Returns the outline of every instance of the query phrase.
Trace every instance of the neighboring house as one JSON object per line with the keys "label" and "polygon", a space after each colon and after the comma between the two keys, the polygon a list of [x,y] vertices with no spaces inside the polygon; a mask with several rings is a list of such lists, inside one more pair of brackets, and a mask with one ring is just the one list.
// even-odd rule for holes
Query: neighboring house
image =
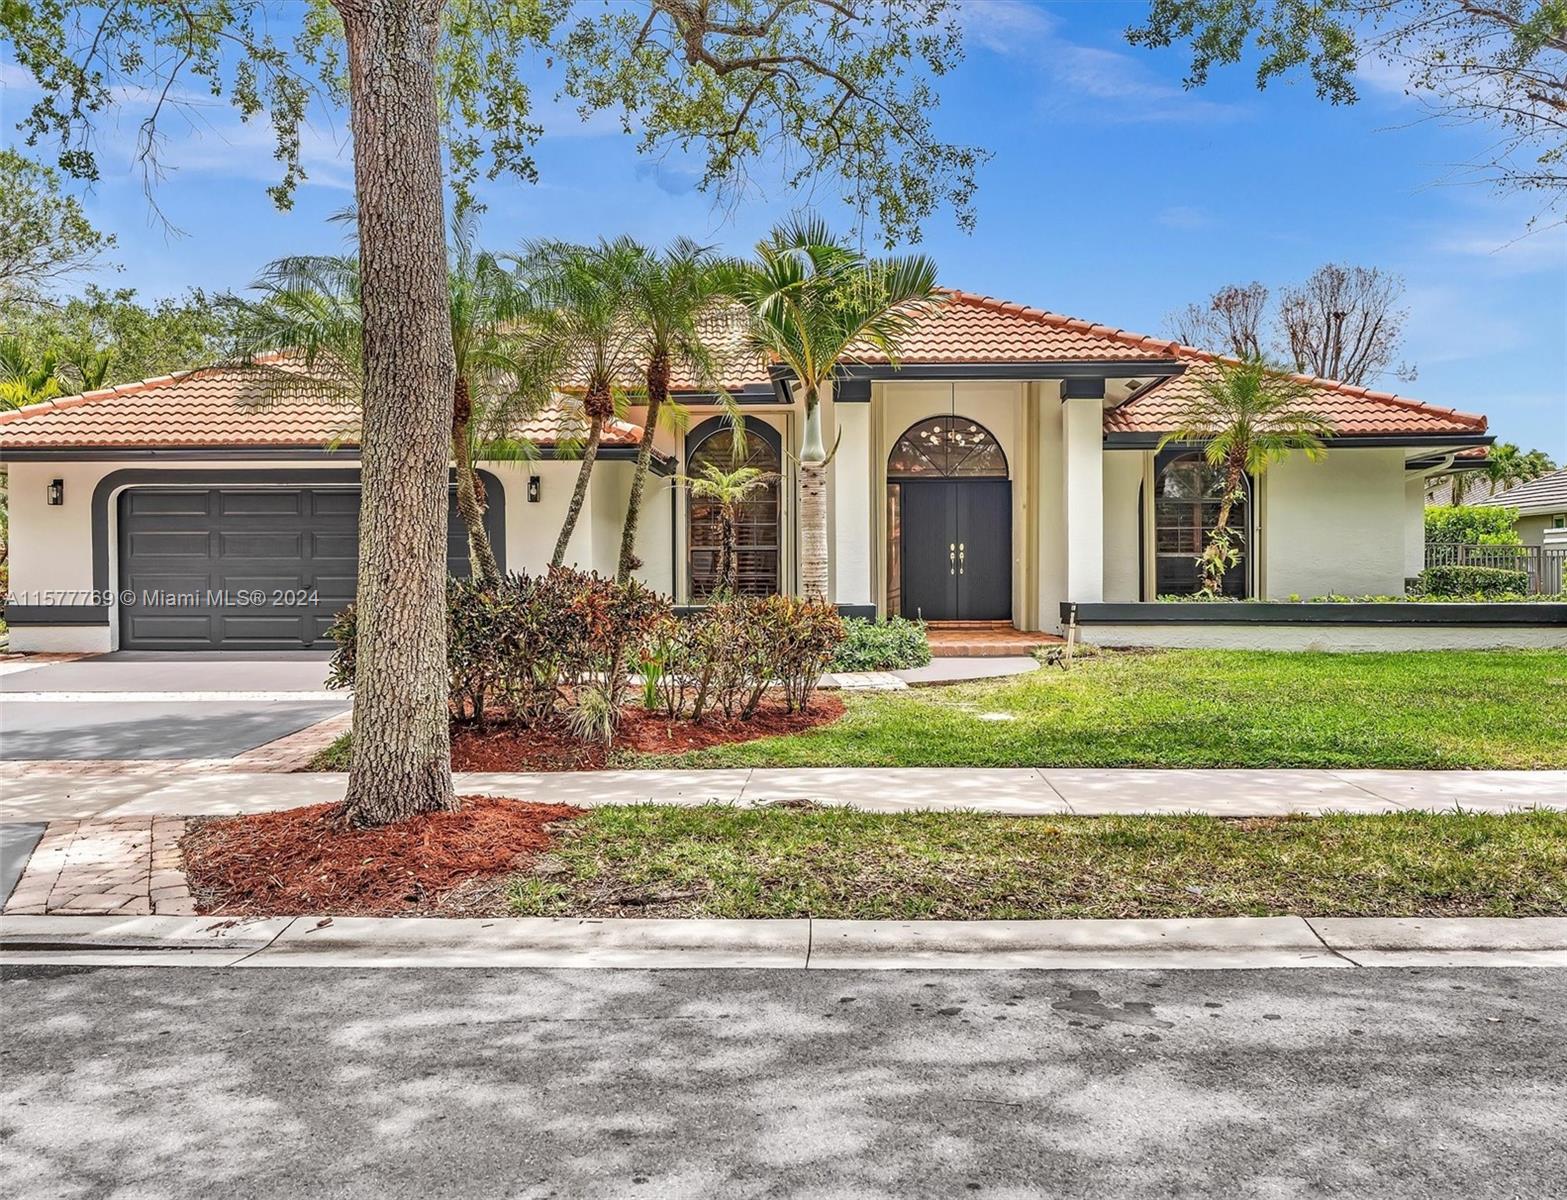
{"label": "neighboring house", "polygon": [[1567,545],[1567,469],[1561,469],[1498,494],[1484,503],[1514,509],[1518,514],[1516,529],[1525,545],[1541,546],[1546,542],[1548,530],[1564,531],[1551,538],[1552,544]]}
{"label": "neighboring house", "polygon": [[[957,291],[908,338],[898,369],[873,357],[845,370],[823,407],[827,444],[838,446],[829,477],[833,598],[849,612],[1008,622],[1025,631],[1061,628],[1061,602],[1138,601],[1194,589],[1194,560],[1219,504],[1212,474],[1192,448],[1154,448],[1217,365],[1214,356],[1175,343]],[[353,591],[358,451],[343,406],[271,393],[254,372],[212,367],[0,414],[0,456],[10,465],[13,648],[100,651],[112,648],[280,648],[318,642],[331,614]],[[1462,450],[1490,444],[1485,418],[1347,385],[1309,380],[1311,400],[1335,430],[1324,462],[1293,454],[1256,483],[1238,515],[1245,553],[1227,588],[1244,596],[1397,593],[1422,564],[1426,479]],[[722,385],[747,411],[745,457],[782,478],[746,506],[739,584],[748,593],[793,588],[799,562],[794,479],[803,410],[788,382],[743,352],[739,324],[718,322]],[[731,459],[729,436],[713,394],[676,381],[692,419],[683,434],[659,433],[656,482],[639,528],[640,577],[683,603],[702,601],[716,564],[716,515],[671,484],[669,474]],[[555,456],[557,445],[581,428],[565,406],[524,430],[543,450],[540,462],[485,464],[492,530],[506,569],[540,570],[548,561],[579,464]],[[583,567],[613,571],[641,414],[612,426],[568,557]],[[239,593],[263,593],[263,605],[238,604]]]}
{"label": "neighboring house", "polygon": [[1489,452],[1487,447],[1473,447],[1452,456],[1453,460],[1447,470],[1458,469],[1462,474],[1430,473],[1425,501],[1430,508],[1453,505],[1455,489],[1459,491],[1457,503],[1465,505],[1486,505],[1496,493],[1497,485],[1484,471],[1489,464]]}

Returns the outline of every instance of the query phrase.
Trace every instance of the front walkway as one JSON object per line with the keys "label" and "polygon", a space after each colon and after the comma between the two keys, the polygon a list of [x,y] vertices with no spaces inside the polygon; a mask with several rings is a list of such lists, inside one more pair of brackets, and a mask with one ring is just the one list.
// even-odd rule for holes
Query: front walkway
{"label": "front walkway", "polygon": [[[1567,809],[1567,771],[1259,770],[1036,768],[875,768],[737,769],[458,774],[458,794],[491,794],[583,806],[632,803],[760,805],[802,800],[859,807],[870,811],[961,810],[1018,815],[1092,815],[1194,813],[1233,817],[1345,812],[1370,813],[1415,809],[1504,811],[1533,807]],[[346,776],[340,773],[269,773],[206,769],[62,774],[30,769],[26,763],[0,765],[0,821],[50,821],[139,816],[197,815],[264,811],[338,800],[344,795]]]}

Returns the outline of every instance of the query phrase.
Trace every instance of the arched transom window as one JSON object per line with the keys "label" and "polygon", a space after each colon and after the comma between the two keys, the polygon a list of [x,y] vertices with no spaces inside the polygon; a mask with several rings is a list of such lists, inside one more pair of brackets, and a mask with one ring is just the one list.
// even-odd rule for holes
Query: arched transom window
{"label": "arched transom window", "polygon": [[[737,591],[743,595],[767,595],[780,591],[780,532],[781,494],[778,479],[782,472],[781,446],[771,428],[759,433],[754,424],[748,423],[741,455],[735,456],[731,430],[714,420],[711,427],[695,429],[688,453],[687,474],[699,477],[704,466],[713,465],[726,472],[744,464],[776,476],[770,484],[757,490],[741,506],[737,523]],[[706,600],[716,587],[721,547],[721,524],[717,504],[688,493],[688,560],[691,602]]]}
{"label": "arched transom window", "polygon": [[932,477],[959,478],[1007,478],[1007,466],[1005,454],[993,435],[981,425],[971,420],[956,416],[940,416],[914,424],[898,438],[887,461],[889,479]]}
{"label": "arched transom window", "polygon": [[[1191,595],[1200,591],[1200,574],[1196,563],[1216,522],[1224,491],[1224,477],[1200,455],[1184,455],[1162,464],[1156,472],[1154,514],[1155,536],[1156,592],[1161,595]],[[1225,574],[1222,591],[1227,596],[1243,598],[1248,594],[1250,535],[1249,483],[1245,485],[1246,496],[1233,505],[1228,524],[1241,559]]]}

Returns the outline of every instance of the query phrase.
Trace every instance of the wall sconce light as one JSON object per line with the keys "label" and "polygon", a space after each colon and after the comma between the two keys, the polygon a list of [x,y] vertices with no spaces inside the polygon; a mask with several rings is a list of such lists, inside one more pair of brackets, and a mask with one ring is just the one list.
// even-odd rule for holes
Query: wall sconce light
{"label": "wall sconce light", "polygon": [[63,506],[63,479],[54,479],[46,487],[46,501],[49,506]]}
{"label": "wall sconce light", "polygon": [[530,475],[528,479],[527,490],[527,501],[530,503],[537,503],[540,499],[540,495],[541,481],[539,475]]}

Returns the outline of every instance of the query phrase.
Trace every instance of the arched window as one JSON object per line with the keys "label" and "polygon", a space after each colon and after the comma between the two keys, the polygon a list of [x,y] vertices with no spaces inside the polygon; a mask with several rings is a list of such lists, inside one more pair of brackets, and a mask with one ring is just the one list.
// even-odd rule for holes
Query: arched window
{"label": "arched window", "polygon": [[[741,595],[766,595],[780,591],[780,533],[781,493],[778,478],[755,492],[741,507],[737,527],[737,589]],[[782,474],[781,442],[776,431],[759,421],[747,421],[742,454],[736,458],[731,428],[716,417],[699,425],[689,435],[686,474],[695,477],[709,464],[728,472],[744,464],[778,476]],[[691,602],[707,599],[716,587],[721,545],[721,528],[717,505],[688,493],[688,559]]]}
{"label": "arched window", "polygon": [[976,422],[958,416],[939,416],[914,424],[902,434],[894,445],[888,460],[888,479],[934,477],[961,478],[1007,478],[1007,464],[1005,454],[993,435]]}
{"label": "arched window", "polygon": [[[1201,591],[1200,574],[1197,561],[1217,520],[1224,493],[1224,477],[1199,454],[1183,453],[1156,464],[1154,505],[1156,593],[1162,595],[1190,595]],[[1242,599],[1248,595],[1251,533],[1250,480],[1242,484],[1246,495],[1233,505],[1228,523],[1234,545],[1240,550],[1240,560],[1224,576],[1222,594]]]}

